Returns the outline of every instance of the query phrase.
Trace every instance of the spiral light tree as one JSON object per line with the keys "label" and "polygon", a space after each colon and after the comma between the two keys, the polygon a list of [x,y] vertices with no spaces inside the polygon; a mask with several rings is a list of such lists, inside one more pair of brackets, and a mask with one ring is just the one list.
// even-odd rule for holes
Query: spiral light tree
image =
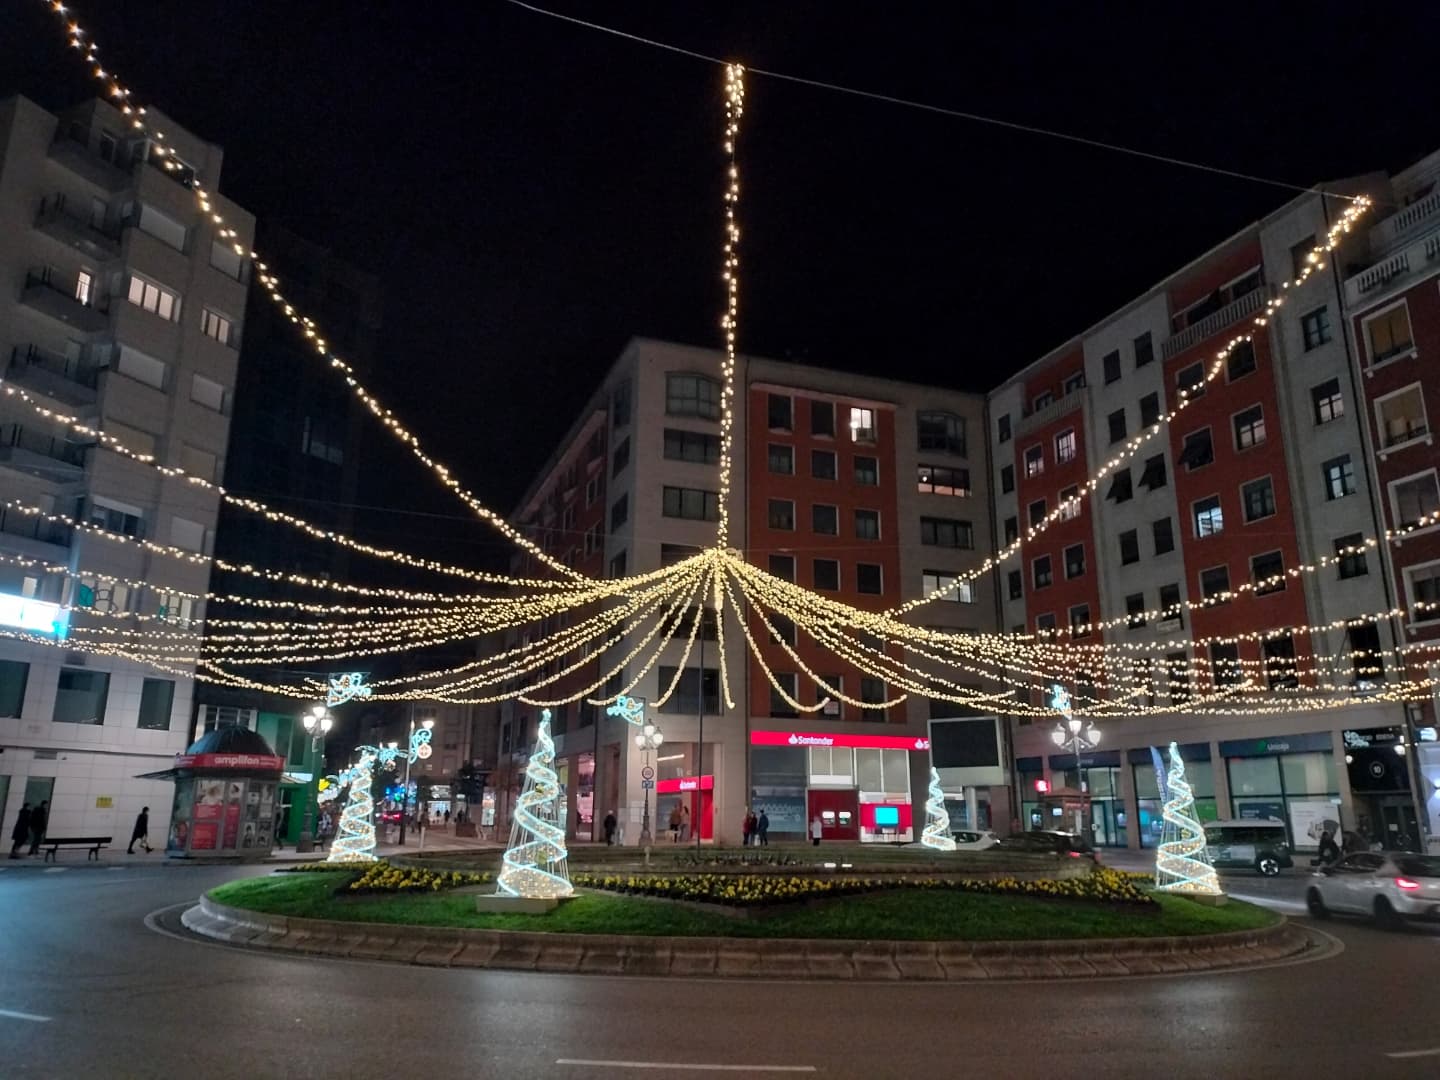
{"label": "spiral light tree", "polygon": [[349,794],[327,862],[336,863],[376,862],[374,851],[376,838],[373,820],[372,769],[375,759],[374,747],[361,747],[359,761],[331,779],[331,786],[325,790],[338,794],[345,786],[349,786]]}
{"label": "spiral light tree", "polygon": [[1156,886],[1159,890],[1206,897],[1218,897],[1223,895],[1217,876],[1209,860],[1204,832],[1196,813],[1192,789],[1185,777],[1184,765],[1176,743],[1172,742],[1169,747],[1170,767],[1167,780],[1169,796],[1164,805],[1162,839],[1157,852],[1156,869]]}
{"label": "spiral light tree", "polygon": [[951,830],[951,822],[946,808],[937,770],[932,766],[930,772],[930,779],[925,808],[927,820],[922,833],[921,840],[922,845],[939,851],[955,851],[956,845]]}
{"label": "spiral light tree", "polygon": [[555,749],[550,730],[551,712],[547,709],[542,712],[537,731],[536,746],[527,764],[525,784],[514,811],[511,836],[497,884],[497,895],[530,900],[555,900],[573,895],[574,891],[568,876],[564,822],[559,818],[560,796],[558,777],[553,767]]}

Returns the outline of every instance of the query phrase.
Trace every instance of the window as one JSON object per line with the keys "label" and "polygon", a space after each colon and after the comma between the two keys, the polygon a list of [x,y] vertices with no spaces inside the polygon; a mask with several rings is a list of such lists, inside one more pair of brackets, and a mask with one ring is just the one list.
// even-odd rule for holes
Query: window
{"label": "window", "polygon": [[1355,533],[1337,538],[1334,542],[1339,578],[1344,580],[1368,575],[1366,551],[1363,534]]}
{"label": "window", "polygon": [[859,593],[870,595],[880,595],[883,591],[882,567],[877,564],[858,563],[856,567],[856,588]]}
{"label": "window", "polygon": [[1056,626],[1055,617],[1053,613],[1043,613],[1036,616],[1036,632],[1053,632]]}
{"label": "window", "polygon": [[1182,397],[1193,399],[1204,395],[1206,387],[1206,375],[1204,365],[1200,363],[1195,363],[1177,372],[1176,381],[1177,390]]}
{"label": "window", "polygon": [[1256,596],[1265,595],[1286,590],[1285,572],[1282,552],[1275,551],[1251,557],[1251,579],[1254,584]]}
{"label": "window", "polygon": [[672,566],[701,553],[701,548],[686,545],[661,543],[661,563],[662,567]]}
{"label": "window", "polygon": [[1295,647],[1293,637],[1288,633],[1268,639],[1261,644],[1267,681],[1270,689],[1285,688],[1295,688],[1298,684]]}
{"label": "window", "polygon": [[627,552],[622,550],[612,557],[609,563],[609,572],[608,576],[612,579],[624,577],[627,569]]}
{"label": "window", "polygon": [[1082,505],[1079,495],[1079,485],[1072,485],[1059,492],[1059,511],[1061,520],[1072,520],[1080,516]]}
{"label": "window", "polygon": [[1300,322],[1304,347],[1306,351],[1310,351],[1331,340],[1332,335],[1327,306],[1322,306],[1301,316]]}
{"label": "window", "polygon": [[23,708],[26,688],[28,683],[29,663],[5,660],[0,662],[0,717],[13,718],[21,716]]}
{"label": "window", "polygon": [[876,437],[875,411],[869,408],[851,407],[849,411],[849,426],[852,442],[867,443],[874,442]]}
{"label": "window", "polygon": [[838,536],[838,509],[835,505],[821,504],[813,504],[812,509],[812,531],[819,535]]}
{"label": "window", "polygon": [[1010,516],[1005,519],[1003,527],[1005,540],[1003,542],[1007,545],[1014,543],[1018,538],[1018,518],[1014,516]]}
{"label": "window", "polygon": [[838,591],[840,587],[840,570],[838,560],[828,559],[813,559],[814,586],[817,590]]}
{"label": "window", "polygon": [[1223,513],[1219,497],[1213,496],[1192,503],[1192,510],[1196,538],[1213,536],[1223,531]]}
{"label": "window", "polygon": [[1127,595],[1125,602],[1129,628],[1140,628],[1145,626],[1147,621],[1144,597],[1143,593]]}
{"label": "window", "polygon": [[941,599],[961,603],[975,603],[973,584],[970,580],[961,580],[953,573],[935,570],[923,570],[922,575],[922,593],[926,596],[944,589]]}
{"label": "window", "polygon": [[1229,591],[1228,566],[1219,566],[1202,570],[1199,577],[1200,590],[1202,597],[1208,600],[1217,600]]}
{"label": "window", "polygon": [[[612,477],[618,476],[628,465],[630,458],[630,439],[627,435],[615,448],[612,458]],[[717,444],[717,457],[718,455],[718,442]]]}
{"label": "window", "polygon": [[861,713],[861,720],[873,722],[884,722],[886,718],[886,709],[881,707],[886,700],[886,687],[882,679],[862,676],[860,680],[860,699],[866,704]]}
{"label": "window", "polygon": [[108,692],[109,673],[69,667],[63,667],[60,673],[53,717],[54,722],[93,725],[103,725]]}
{"label": "window", "polygon": [[878,511],[858,509],[854,513],[855,536],[860,539],[878,540],[880,536],[880,517]]}
{"label": "window", "polygon": [[1421,524],[1428,525],[1437,524],[1435,516],[1440,509],[1440,489],[1437,485],[1437,473],[1432,471],[1391,483],[1389,487],[1395,522],[1399,528],[1411,528]]}
{"label": "window", "polygon": [[1063,383],[1063,394],[1067,396],[1085,387],[1086,383],[1085,372],[1081,370],[1067,377]]}
{"label": "window", "polygon": [[768,504],[768,524],[770,529],[784,531],[793,531],[795,527],[795,505],[793,500],[783,499],[769,499]]}
{"label": "window", "polygon": [[1029,523],[1032,528],[1038,525],[1045,518],[1047,511],[1047,505],[1045,499],[1039,499],[1030,503],[1028,507],[1028,519]]}
{"label": "window", "polygon": [[[665,428],[664,433],[664,455],[665,459],[704,464],[717,464],[719,460],[720,439],[716,435],[686,430]],[[626,442],[628,458],[628,438]]]}
{"label": "window", "polygon": [[875,457],[863,456],[855,456],[854,461],[854,481],[857,485],[868,486],[875,486],[879,485],[878,472],[878,461]]}
{"label": "window", "polygon": [[1174,628],[1179,628],[1183,623],[1183,610],[1179,584],[1169,584],[1161,587],[1159,591],[1159,598],[1160,612],[1162,621],[1174,620]]}
{"label": "window", "polygon": [[1410,621],[1415,623],[1433,621],[1440,618],[1440,563],[1433,563],[1426,566],[1415,568],[1406,568],[1405,572],[1410,598]]}
{"label": "window", "polygon": [[[720,710],[720,681],[718,668],[706,667],[702,670],[694,667],[679,669],[673,666],[659,665],[658,670],[658,682],[660,686],[668,686],[679,677],[675,692],[659,709],[660,713],[694,717],[703,710],[707,714],[718,714]],[[616,692],[607,688],[607,694]]]}
{"label": "window", "polygon": [[90,501],[89,512],[87,516],[87,522],[113,533],[117,533],[134,538],[144,537],[143,512],[138,508],[99,497],[93,497]]}
{"label": "window", "polygon": [[1208,427],[1185,436],[1179,463],[1189,470],[1193,470],[1211,464],[1214,459],[1211,432]]}
{"label": "window", "polygon": [[1325,482],[1326,498],[1331,501],[1354,494],[1356,490],[1354,467],[1348,454],[1326,461],[1322,467]]}
{"label": "window", "polygon": [[997,441],[1001,443],[1009,441],[1011,437],[1011,416],[1007,413],[998,417],[997,424]]}
{"label": "window", "polygon": [[918,449],[922,451],[935,450],[962,456],[966,454],[966,440],[964,419],[948,412],[926,411],[919,413],[917,419]]}
{"label": "window", "polygon": [[1264,477],[1245,484],[1241,489],[1244,519],[1247,524],[1276,514],[1276,506],[1273,485],[1270,477]]}
{"label": "window", "polygon": [[1124,440],[1127,434],[1126,419],[1124,408],[1110,413],[1107,419],[1109,435],[1109,439],[1112,444]]}
{"label": "window", "polygon": [[1344,415],[1344,403],[1338,378],[1328,380],[1311,388],[1311,394],[1314,411],[1315,423],[1319,425],[1339,418]]}
{"label": "window", "polygon": [[620,382],[614,387],[611,396],[611,409],[612,425],[616,428],[627,426],[631,419],[631,385],[628,379]]}
{"label": "window", "polygon": [[662,514],[666,517],[694,520],[719,521],[719,493],[705,490],[665,486],[662,492]]}
{"label": "window", "polygon": [[1069,607],[1069,617],[1072,636],[1077,637],[1088,636],[1091,631],[1089,607],[1084,604]]}
{"label": "window", "polygon": [[1364,329],[1369,348],[1371,365],[1377,365],[1412,350],[1413,342],[1407,304],[1402,303],[1365,321]]}
{"label": "window", "polygon": [[[245,259],[242,253],[236,250],[235,245],[217,239],[211,243],[210,266],[240,282],[244,277]],[[186,169],[193,177],[193,170]],[[172,155],[170,161],[175,161]]]}
{"label": "window", "polygon": [[837,456],[834,451],[822,450],[811,450],[811,475],[813,479],[832,480],[837,479]]}
{"label": "window", "polygon": [[1133,346],[1135,365],[1137,369],[1149,364],[1154,358],[1154,354],[1151,333],[1147,331],[1133,340]]}
{"label": "window", "polygon": [[1104,355],[1102,359],[1104,382],[1107,386],[1119,380],[1121,376],[1121,358],[1119,350],[1114,350]]}
{"label": "window", "polygon": [[1167,470],[1163,454],[1157,454],[1147,459],[1139,481],[1140,486],[1153,490],[1163,487],[1167,484]]}
{"label": "window", "polygon": [[1051,561],[1049,556],[1041,556],[1032,562],[1032,573],[1033,587],[1037,589],[1047,587],[1052,584],[1053,579],[1051,567]]}
{"label": "window", "polygon": [[1131,529],[1121,533],[1119,537],[1119,546],[1122,565],[1128,565],[1138,562],[1140,558],[1140,551],[1137,530]]}
{"label": "window", "polygon": [[1382,445],[1387,450],[1426,436],[1428,432],[1427,416],[1419,382],[1377,400],[1375,406]]}
{"label": "window", "polygon": [[1139,403],[1140,419],[1140,425],[1142,429],[1150,428],[1159,422],[1160,414],[1160,403],[1158,393],[1151,393],[1142,398]]}
{"label": "window", "polygon": [[127,296],[131,303],[168,321],[173,321],[179,318],[180,298],[177,293],[155,283],[132,274]]}
{"label": "window", "polygon": [[227,411],[228,401],[228,393],[223,385],[198,374],[194,374],[192,378],[191,401],[217,412],[223,413]]}
{"label": "window", "polygon": [[116,350],[115,370],[120,374],[157,389],[165,390],[167,367],[164,362],[122,343]]}
{"label": "window", "polygon": [[[1312,261],[1312,255],[1316,246],[1314,234],[1313,234],[1291,247],[1290,251],[1292,262],[1292,279],[1298,280]],[[1318,259],[1319,255],[1314,255],[1314,259]]]}
{"label": "window", "polygon": [[1242,341],[1233,347],[1227,357],[1227,381],[1234,381],[1254,372],[1256,368],[1256,360],[1252,341]]}
{"label": "window", "polygon": [[153,730],[168,730],[170,726],[175,683],[171,680],[144,678],[142,687],[137,726],[142,729]]}
{"label": "window", "polygon": [[720,383],[706,376],[692,374],[666,373],[666,413],[675,416],[689,416],[712,420],[718,419],[720,415],[721,387]]}
{"label": "window", "polygon": [[[770,716],[775,717],[796,717],[798,714],[794,705],[790,704],[791,701],[798,701],[798,677],[795,672],[773,672],[775,684],[770,686]],[[788,695],[789,701],[785,700]]]}
{"label": "window", "polygon": [[1347,642],[1352,660],[1353,671],[1356,681],[1383,681],[1385,676],[1381,651],[1382,646],[1378,626],[1372,623],[1347,627]]}
{"label": "window", "polygon": [[1042,474],[1044,470],[1043,447],[1036,445],[1025,450],[1024,459],[1025,476],[1034,477]]}
{"label": "window", "polygon": [[1015,471],[1013,465],[1006,465],[1001,470],[1001,487],[1002,493],[1012,493],[1015,489]]}
{"label": "window", "polygon": [[628,494],[622,494],[612,505],[609,518],[609,528],[612,533],[618,530],[628,519]]}
{"label": "window", "polygon": [[781,475],[794,475],[794,450],[790,446],[778,444],[768,444],[768,463],[769,473]]}
{"label": "window", "polygon": [[194,619],[194,601],[192,597],[177,593],[161,592],[156,596],[157,604],[157,617],[161,621],[187,628],[191,626]]}
{"label": "window", "polygon": [[788,395],[769,393],[767,400],[767,421],[769,429],[773,431],[793,431],[793,399]]}
{"label": "window", "polygon": [[1107,492],[1107,498],[1112,499],[1118,503],[1128,502],[1133,496],[1133,485],[1129,467],[1116,469]]}
{"label": "window", "polygon": [[601,524],[594,524],[583,535],[583,556],[587,558],[603,550],[604,540]]}
{"label": "window", "polygon": [[1167,517],[1152,522],[1152,536],[1156,556],[1174,551],[1173,529],[1171,520]]}
{"label": "window", "polygon": [[921,493],[929,493],[948,496],[967,497],[971,494],[969,469],[941,467],[922,464],[917,467],[917,490]]}
{"label": "window", "polygon": [[1081,576],[1085,573],[1085,549],[1083,543],[1065,547],[1064,552],[1065,575],[1068,580]]}
{"label": "window", "polygon": [[1022,598],[1023,594],[1023,581],[1021,571],[1018,570],[1008,571],[1007,577],[1009,598],[1013,600],[1018,600]]}
{"label": "window", "polygon": [[1077,455],[1077,440],[1075,431],[1071,429],[1059,433],[1055,438],[1055,455],[1057,464],[1064,464],[1073,461]]}
{"label": "window", "polygon": [[1188,658],[1184,651],[1166,653],[1165,663],[1169,697],[1172,704],[1180,704],[1189,699],[1189,681]]}
{"label": "window", "polygon": [[1232,416],[1232,422],[1237,450],[1242,450],[1265,443],[1265,424],[1262,405],[1255,405]]}
{"label": "window", "polygon": [[922,517],[920,521],[921,543],[925,545],[964,549],[973,549],[973,533],[972,524],[965,520],[929,517]]}
{"label": "window", "polygon": [[584,499],[584,504],[587,508],[593,505],[601,495],[602,487],[601,478],[597,475],[586,480]]}
{"label": "window", "polygon": [[202,313],[202,333],[224,345],[231,344],[232,324],[230,319],[209,308],[203,308]]}
{"label": "window", "polygon": [[1053,393],[1049,390],[1045,390],[1034,397],[1031,404],[1032,414],[1041,410],[1053,403],[1054,399]]}
{"label": "window", "polygon": [[796,575],[796,561],[793,556],[771,554],[768,559],[768,571],[774,576],[793,583]]}
{"label": "window", "polygon": [[833,402],[816,400],[810,400],[811,432],[812,436],[835,437],[835,406]]}
{"label": "window", "polygon": [[1239,662],[1238,645],[1234,643],[1213,643],[1208,647],[1214,685],[1219,688],[1238,685],[1244,681],[1243,672]]}

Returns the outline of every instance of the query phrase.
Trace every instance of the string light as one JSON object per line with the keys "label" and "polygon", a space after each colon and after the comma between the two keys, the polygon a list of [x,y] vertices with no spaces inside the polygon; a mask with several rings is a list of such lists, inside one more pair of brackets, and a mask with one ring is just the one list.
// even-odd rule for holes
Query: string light
{"label": "string light", "polygon": [[560,792],[557,773],[552,769],[556,751],[550,734],[551,712],[544,709],[537,727],[536,746],[526,765],[524,786],[515,807],[509,844],[502,858],[502,866],[497,882],[497,894],[526,899],[553,899],[569,897],[575,893],[568,874],[564,824],[559,813]]}
{"label": "string light", "polygon": [[726,549],[729,539],[729,504],[730,498],[739,301],[739,264],[738,249],[740,236],[737,215],[740,188],[737,160],[737,147],[744,100],[744,67],[729,63],[726,67],[724,150],[727,163],[727,182],[724,197],[725,224],[722,276],[726,286],[726,309],[721,320],[724,342],[721,400],[717,548]]}
{"label": "string light", "polygon": [[1176,742],[1169,744],[1170,766],[1167,781],[1168,796],[1162,810],[1164,823],[1156,860],[1156,888],[1163,891],[1206,896],[1221,896],[1222,892],[1217,876],[1208,856],[1205,835],[1196,813],[1192,789],[1185,777],[1184,765]]}
{"label": "string light", "polygon": [[946,808],[937,770],[932,764],[925,808],[927,820],[922,832],[921,841],[923,846],[940,851],[954,851],[957,847],[951,831],[950,817]]}

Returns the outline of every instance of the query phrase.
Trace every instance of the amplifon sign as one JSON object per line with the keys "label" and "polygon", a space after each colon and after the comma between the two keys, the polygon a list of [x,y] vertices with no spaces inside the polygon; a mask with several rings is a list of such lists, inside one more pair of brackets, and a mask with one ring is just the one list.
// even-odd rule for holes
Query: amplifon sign
{"label": "amplifon sign", "polygon": [[66,612],[60,605],[8,593],[0,593],[0,625],[16,628],[29,632],[64,637],[68,630],[68,620]]}
{"label": "amplifon sign", "polygon": [[212,753],[208,754],[176,754],[175,767],[200,770],[238,770],[283,771],[284,757],[237,753]]}
{"label": "amplifon sign", "polygon": [[751,731],[751,745],[756,746],[824,747],[878,749],[890,749],[923,752],[930,751],[930,739],[926,737],[859,734],[795,732],[777,731]]}

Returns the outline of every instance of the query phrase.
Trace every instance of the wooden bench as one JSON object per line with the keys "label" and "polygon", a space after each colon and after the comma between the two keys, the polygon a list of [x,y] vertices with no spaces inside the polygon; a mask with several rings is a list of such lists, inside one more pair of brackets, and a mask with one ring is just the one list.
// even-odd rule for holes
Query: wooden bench
{"label": "wooden bench", "polygon": [[97,860],[100,849],[110,844],[112,840],[110,836],[102,837],[83,837],[59,838],[47,836],[41,843],[41,847],[45,849],[44,862],[55,861],[57,850],[61,847],[85,847],[89,849],[88,860]]}

